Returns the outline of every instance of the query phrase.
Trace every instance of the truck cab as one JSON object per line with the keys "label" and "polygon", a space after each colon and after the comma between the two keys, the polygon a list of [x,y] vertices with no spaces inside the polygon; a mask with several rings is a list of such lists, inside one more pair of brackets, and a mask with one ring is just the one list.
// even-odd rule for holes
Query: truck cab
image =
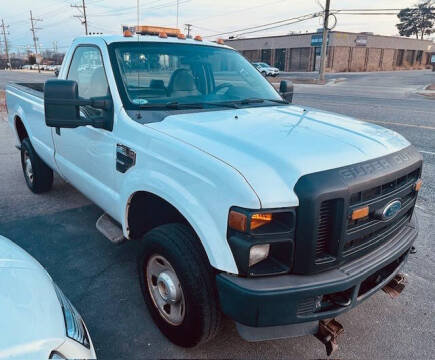
{"label": "truck cab", "polygon": [[25,178],[30,190],[40,194],[50,189],[55,171],[105,211],[96,226],[113,242],[140,240],[144,248],[138,256],[139,279],[146,304],[157,326],[171,341],[182,346],[195,346],[216,336],[222,313],[234,320],[241,335],[248,341],[318,333],[321,322],[351,309],[394,280],[404,265],[417,234],[413,211],[421,183],[422,157],[408,141],[393,131],[344,116],[289,103],[241,54],[219,42],[208,42],[199,37],[188,39],[176,29],[140,27],[137,34],[89,36],[76,39],[67,53],[58,77],[43,84],[10,84],[7,89],[9,122],[16,135]]}

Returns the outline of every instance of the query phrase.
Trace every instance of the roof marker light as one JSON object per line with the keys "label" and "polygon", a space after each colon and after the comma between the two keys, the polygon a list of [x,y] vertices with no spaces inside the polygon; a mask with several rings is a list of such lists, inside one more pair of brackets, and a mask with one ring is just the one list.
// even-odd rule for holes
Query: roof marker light
{"label": "roof marker light", "polygon": [[182,33],[178,34],[177,37],[178,39],[185,40],[186,39],[186,35]]}
{"label": "roof marker light", "polygon": [[160,38],[166,38],[169,36],[165,33],[167,32],[160,32],[159,35]]}
{"label": "roof marker light", "polygon": [[136,31],[138,34],[145,35],[160,35],[160,33],[164,33],[168,36],[177,37],[179,33],[180,35],[180,30],[177,28],[173,28],[154,26],[147,26],[139,25],[141,26],[136,26]]}
{"label": "roof marker light", "polygon": [[124,31],[123,34],[124,37],[133,37],[133,33],[128,29]]}
{"label": "roof marker light", "polygon": [[217,41],[217,44],[224,45],[224,40],[222,38],[218,38],[220,39],[217,39],[216,43]]}
{"label": "roof marker light", "polygon": [[201,36],[200,35],[196,35],[194,38],[194,40],[198,41],[202,41],[203,40]]}

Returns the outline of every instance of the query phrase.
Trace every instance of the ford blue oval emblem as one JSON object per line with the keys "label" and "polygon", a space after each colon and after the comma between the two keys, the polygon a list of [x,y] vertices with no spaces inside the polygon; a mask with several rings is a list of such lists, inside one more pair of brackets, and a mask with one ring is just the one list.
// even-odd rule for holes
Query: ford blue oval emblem
{"label": "ford blue oval emblem", "polygon": [[396,216],[400,211],[402,206],[402,204],[400,200],[394,200],[386,205],[384,208],[382,212],[382,218],[383,220],[387,220],[392,218]]}

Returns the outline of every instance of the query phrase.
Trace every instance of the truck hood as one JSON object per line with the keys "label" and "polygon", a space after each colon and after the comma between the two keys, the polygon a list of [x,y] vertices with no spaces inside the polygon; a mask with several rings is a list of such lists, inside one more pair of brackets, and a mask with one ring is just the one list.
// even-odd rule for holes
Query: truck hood
{"label": "truck hood", "polygon": [[287,106],[257,107],[241,109],[180,114],[168,116],[161,122],[148,124],[152,127],[204,151],[236,168],[245,178],[257,194],[263,208],[274,207],[298,206],[298,199],[293,189],[298,179],[303,175],[357,163],[380,157],[400,150],[410,145],[408,141],[400,135],[383,127],[350,118],[345,116],[294,105]]}

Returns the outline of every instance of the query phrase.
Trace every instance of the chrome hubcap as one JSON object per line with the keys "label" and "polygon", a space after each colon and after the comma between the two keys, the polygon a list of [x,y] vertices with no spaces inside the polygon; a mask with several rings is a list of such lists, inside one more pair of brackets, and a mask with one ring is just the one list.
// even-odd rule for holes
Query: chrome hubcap
{"label": "chrome hubcap", "polygon": [[149,259],[145,269],[149,293],[154,304],[163,318],[169,323],[173,325],[180,325],[184,319],[185,313],[185,301],[180,282],[172,266],[167,259],[159,255],[153,255]]}
{"label": "chrome hubcap", "polygon": [[24,154],[24,168],[26,176],[31,183],[33,183],[33,180],[34,178],[32,164],[29,155],[27,151],[25,151]]}

